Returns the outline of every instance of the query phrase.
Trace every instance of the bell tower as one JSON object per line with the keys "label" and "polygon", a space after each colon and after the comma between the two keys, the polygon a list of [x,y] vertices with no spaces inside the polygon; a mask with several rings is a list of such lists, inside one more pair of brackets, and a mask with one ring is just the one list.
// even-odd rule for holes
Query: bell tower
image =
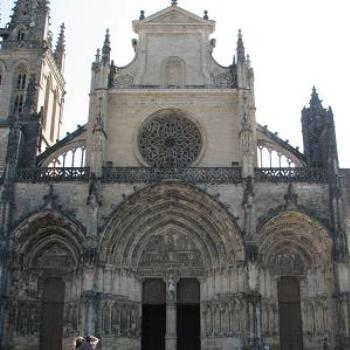
{"label": "bell tower", "polygon": [[[26,138],[23,134],[22,141],[23,147],[28,148],[28,142],[32,143],[35,138],[35,146],[29,145],[34,152],[33,157],[41,151],[55,143],[59,136],[65,90],[65,83],[63,75],[65,50],[65,28],[63,24],[56,44],[53,48],[52,37],[49,27],[49,0],[17,0],[14,5],[13,13],[8,24],[0,29],[0,35],[2,39],[0,50],[0,120],[2,125],[0,139],[2,149],[6,149],[4,125],[8,122],[25,123],[27,128],[35,128],[28,133],[32,137]],[[33,115],[28,115],[29,111]],[[36,119],[32,116],[36,114]]]}

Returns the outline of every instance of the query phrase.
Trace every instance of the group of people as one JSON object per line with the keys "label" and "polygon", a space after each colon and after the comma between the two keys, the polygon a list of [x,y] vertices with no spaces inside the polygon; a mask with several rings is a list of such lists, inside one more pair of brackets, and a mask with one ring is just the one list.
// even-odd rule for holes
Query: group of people
{"label": "group of people", "polygon": [[99,339],[93,336],[89,336],[85,337],[80,337],[76,338],[73,347],[73,349],[86,350],[92,350],[96,349],[96,347],[99,341]]}

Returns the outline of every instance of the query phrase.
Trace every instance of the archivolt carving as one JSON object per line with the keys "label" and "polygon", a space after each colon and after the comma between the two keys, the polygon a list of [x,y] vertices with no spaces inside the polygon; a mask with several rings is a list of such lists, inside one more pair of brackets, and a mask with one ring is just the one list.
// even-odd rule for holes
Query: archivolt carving
{"label": "archivolt carving", "polygon": [[56,212],[49,210],[45,210],[28,218],[18,226],[14,231],[11,242],[11,248],[18,258],[18,263],[28,267],[44,269],[60,269],[58,270],[72,269],[78,265],[80,257],[82,253],[82,243],[85,239],[84,235],[76,223]]}
{"label": "archivolt carving", "polygon": [[[244,248],[239,231],[224,207],[198,189],[181,184],[169,182],[153,187],[149,187],[141,191],[130,198],[117,209],[106,228],[101,241],[101,260],[120,266],[124,266],[135,269],[159,268],[164,270],[167,266],[178,267],[189,265],[196,270],[203,265],[207,268],[212,268],[244,259]],[[157,250],[160,257],[154,257]],[[154,238],[159,237],[159,242]]]}
{"label": "archivolt carving", "polygon": [[262,228],[259,252],[265,266],[271,268],[276,274],[283,275],[289,274],[296,275],[304,274],[308,268],[313,267],[322,266],[326,268],[330,266],[332,241],[325,228],[319,223],[303,213],[295,211],[287,211],[271,219]]}

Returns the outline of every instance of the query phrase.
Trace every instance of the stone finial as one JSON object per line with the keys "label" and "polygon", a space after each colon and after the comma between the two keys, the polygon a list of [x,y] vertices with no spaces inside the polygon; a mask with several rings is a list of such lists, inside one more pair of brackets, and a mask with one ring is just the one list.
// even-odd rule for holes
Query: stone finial
{"label": "stone finial", "polygon": [[314,110],[323,110],[322,101],[323,100],[320,100],[319,96],[315,87],[312,88],[312,93],[310,101],[310,108]]}
{"label": "stone finial", "polygon": [[142,10],[140,12],[139,20],[144,20],[145,18],[145,12],[146,11]]}
{"label": "stone finial", "polygon": [[98,47],[95,57],[95,63],[99,63],[101,58],[101,55],[100,50]]}
{"label": "stone finial", "polygon": [[238,32],[237,49],[237,62],[245,62],[245,50],[243,41],[243,37],[241,29],[240,28]]}
{"label": "stone finial", "polygon": [[178,1],[176,0],[172,0],[171,2],[171,6],[177,6],[178,5]]}
{"label": "stone finial", "polygon": [[56,46],[54,53],[54,57],[57,64],[57,65],[61,71],[63,70],[65,51],[65,25],[66,24],[62,23],[60,28],[60,32],[58,38]]}
{"label": "stone finial", "polygon": [[203,19],[205,20],[209,20],[208,11],[206,10],[205,9]]}
{"label": "stone finial", "polygon": [[109,63],[110,63],[110,54],[111,50],[110,43],[110,32],[108,28],[106,31],[105,38],[102,50],[102,61],[104,64]]}
{"label": "stone finial", "polygon": [[244,63],[246,60],[245,54],[245,50],[244,46],[242,32],[240,28],[238,33],[237,50],[237,63]]}

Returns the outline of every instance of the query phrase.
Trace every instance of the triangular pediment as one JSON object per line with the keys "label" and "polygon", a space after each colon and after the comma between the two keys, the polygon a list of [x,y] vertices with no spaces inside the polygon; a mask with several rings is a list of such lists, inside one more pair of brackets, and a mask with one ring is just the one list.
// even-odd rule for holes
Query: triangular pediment
{"label": "triangular pediment", "polygon": [[188,11],[177,6],[171,6],[146,18],[143,23],[161,24],[166,23],[172,24],[179,23],[197,24],[209,22],[202,18]]}

